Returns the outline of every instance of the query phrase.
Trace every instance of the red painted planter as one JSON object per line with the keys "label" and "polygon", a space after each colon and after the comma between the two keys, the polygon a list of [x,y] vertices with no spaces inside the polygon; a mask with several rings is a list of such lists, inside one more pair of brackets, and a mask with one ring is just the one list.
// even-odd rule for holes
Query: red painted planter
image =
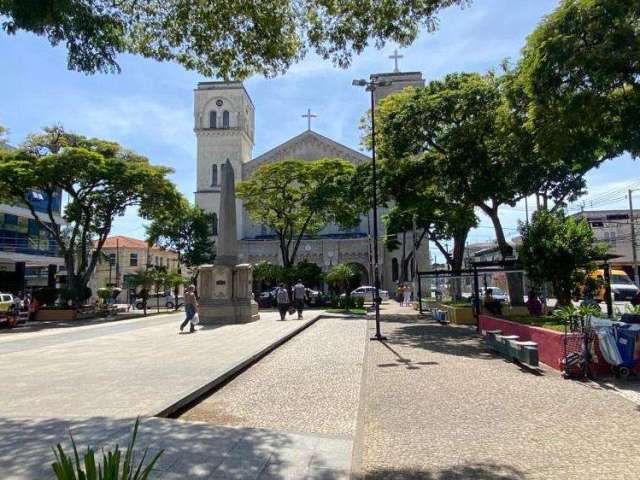
{"label": "red painted planter", "polygon": [[[542,328],[518,323],[503,319],[498,318],[482,314],[479,319],[480,329],[483,334],[488,330],[500,330],[503,335],[518,335],[522,341],[532,341],[538,343],[539,360],[545,364],[557,370],[561,370],[561,361],[564,355],[564,333]],[[598,358],[596,369],[599,373],[605,373],[609,371],[609,367],[600,354],[596,339],[596,354]],[[567,334],[570,336],[577,336],[580,334]]]}

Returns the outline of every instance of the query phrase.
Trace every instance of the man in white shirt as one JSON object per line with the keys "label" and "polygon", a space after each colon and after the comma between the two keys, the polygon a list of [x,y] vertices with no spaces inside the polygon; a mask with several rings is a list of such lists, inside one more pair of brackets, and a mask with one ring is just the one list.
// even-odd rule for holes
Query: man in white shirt
{"label": "man in white shirt", "polygon": [[298,315],[298,319],[303,319],[303,312],[306,293],[306,289],[300,278],[297,282],[294,286],[293,289],[294,305],[297,311]]}

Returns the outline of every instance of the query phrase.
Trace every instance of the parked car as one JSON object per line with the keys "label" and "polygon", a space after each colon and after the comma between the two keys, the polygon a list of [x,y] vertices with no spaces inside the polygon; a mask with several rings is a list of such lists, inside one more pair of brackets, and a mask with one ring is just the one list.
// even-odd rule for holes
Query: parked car
{"label": "parked car", "polygon": [[[491,290],[493,298],[496,300],[501,301],[507,303],[509,302],[509,295],[500,288],[496,287],[488,287],[487,290]],[[484,299],[486,290],[484,288],[480,290],[480,295],[482,299]]]}
{"label": "parked car", "polygon": [[13,295],[9,293],[0,293],[0,312],[4,313],[8,311],[9,309],[13,304]]}
{"label": "parked car", "polygon": [[[175,307],[175,296],[168,292],[160,293],[150,294],[147,300],[147,308],[166,308],[170,309]],[[137,297],[135,305],[136,309],[144,309],[143,299]],[[183,296],[178,296],[178,307],[182,306],[184,300]]]}
{"label": "parked car", "polygon": [[[373,303],[375,288],[371,286],[362,286],[357,288],[351,292],[351,296],[356,297],[360,297],[364,298],[365,302]],[[383,302],[389,300],[389,294],[387,290],[380,289],[379,292],[380,297]],[[345,294],[341,295],[345,297]]]}

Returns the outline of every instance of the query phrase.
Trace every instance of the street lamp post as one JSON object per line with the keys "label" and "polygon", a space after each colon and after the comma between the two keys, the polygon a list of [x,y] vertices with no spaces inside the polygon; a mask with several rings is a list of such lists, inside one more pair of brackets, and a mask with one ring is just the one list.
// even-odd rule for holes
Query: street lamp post
{"label": "street lamp post", "polygon": [[372,182],[373,192],[372,196],[373,230],[373,262],[374,284],[374,304],[375,312],[376,334],[370,339],[381,341],[387,339],[381,334],[380,321],[380,306],[381,300],[379,292],[380,288],[379,263],[378,252],[378,226],[377,203],[377,180],[376,157],[375,134],[375,97],[374,93],[377,88],[390,85],[391,81],[382,81],[359,79],[352,82],[352,86],[365,87],[366,91],[370,92],[371,102],[371,133],[372,155]]}

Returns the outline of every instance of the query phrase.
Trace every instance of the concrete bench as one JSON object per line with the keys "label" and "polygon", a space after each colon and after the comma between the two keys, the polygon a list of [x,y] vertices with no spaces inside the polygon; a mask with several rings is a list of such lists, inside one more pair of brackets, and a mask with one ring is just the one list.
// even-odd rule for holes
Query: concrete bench
{"label": "concrete bench", "polygon": [[537,342],[527,341],[521,341],[517,335],[502,335],[500,330],[490,330],[485,332],[485,340],[489,346],[503,356],[511,360],[516,361],[534,367],[539,367],[538,346]]}

